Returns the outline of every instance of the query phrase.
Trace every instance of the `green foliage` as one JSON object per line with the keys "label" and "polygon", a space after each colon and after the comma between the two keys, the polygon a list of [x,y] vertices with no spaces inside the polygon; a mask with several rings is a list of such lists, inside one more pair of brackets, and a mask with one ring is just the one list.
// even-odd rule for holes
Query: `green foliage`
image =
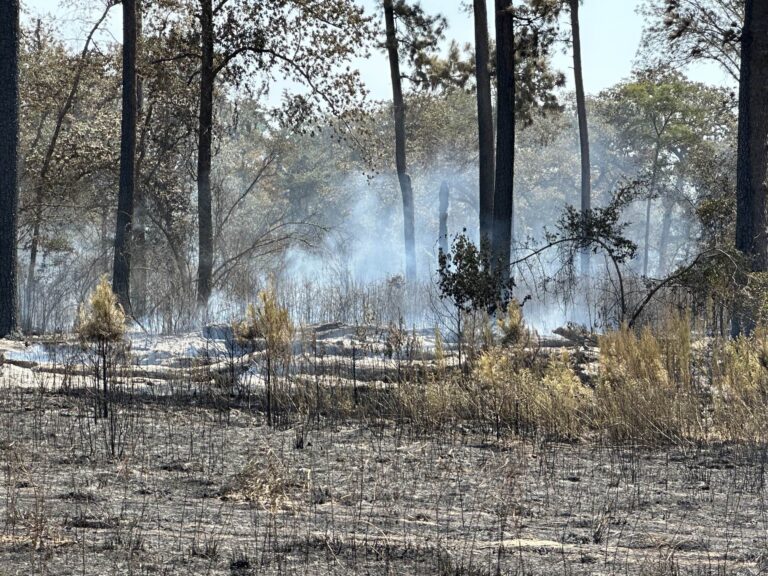
{"label": "green foliage", "polygon": [[[659,275],[666,275],[668,262],[661,255],[673,254],[675,249],[669,227],[676,212],[682,212],[687,221],[694,220],[698,200],[727,198],[730,184],[725,167],[731,163],[724,148],[734,141],[736,122],[734,97],[728,90],[690,81],[680,73],[661,67],[636,72],[631,79],[601,93],[595,104],[595,112],[606,119],[616,131],[616,148],[633,163],[646,190],[636,198],[651,201],[662,198],[667,227],[659,238]],[[653,226],[638,209],[630,215],[636,223],[629,232],[639,238],[646,232],[641,226]],[[706,229],[704,239],[710,242],[715,229]],[[680,241],[681,247],[692,238],[684,236]]]}
{"label": "green foliage", "polygon": [[[302,127],[317,124],[327,112],[337,117],[360,106],[365,91],[358,74],[347,64],[355,57],[366,52],[372,45],[375,34],[371,24],[371,18],[358,3],[351,0],[335,0],[318,3],[311,0],[252,2],[248,0],[234,0],[218,4],[214,11],[214,41],[216,48],[214,67],[218,81],[226,85],[257,93],[268,91],[275,78],[281,77],[302,88],[286,91],[277,115],[285,126]],[[193,62],[199,57],[200,30],[197,4],[176,0],[150,4],[145,17],[147,30],[161,39],[167,53],[165,60],[173,65],[176,61]],[[194,77],[196,68],[193,64],[190,79]]]}
{"label": "green foliage", "polygon": [[450,252],[446,254],[441,252],[439,256],[439,276],[438,285],[442,298],[448,300],[460,311],[466,313],[484,310],[493,311],[501,304],[507,304],[514,284],[511,280],[506,284],[497,268],[491,265],[490,250],[480,249],[469,240],[465,232],[454,237]]}
{"label": "green foliage", "polygon": [[[416,80],[422,80],[424,73],[421,69],[428,60],[432,56],[438,51],[440,42],[444,37],[447,21],[442,15],[428,15],[419,3],[406,0],[394,0],[393,5],[393,12],[398,28],[398,42],[405,49],[400,52],[405,55],[409,64],[415,68],[415,76]],[[386,49],[385,44],[380,47]]]}
{"label": "green foliage", "polygon": [[[675,178],[697,179],[703,161],[712,156],[717,142],[729,141],[735,132],[735,102],[732,94],[725,89],[712,87],[689,81],[682,74],[662,68],[637,71],[632,79],[603,92],[597,102],[597,112],[609,120],[618,132],[618,144],[625,154],[634,154],[638,167],[649,177],[648,197],[678,194]],[[699,169],[691,170],[691,164],[699,164]]]}
{"label": "green foliage", "polygon": [[[565,77],[561,72],[553,70],[550,64],[550,58],[558,38],[558,13],[559,3],[548,0],[532,0],[528,3],[513,8],[516,29],[515,34],[515,114],[520,124],[529,125],[538,113],[562,110],[555,94],[555,89],[565,86]],[[495,54],[491,55],[491,63],[496,61]],[[490,72],[495,78],[495,69]]]}
{"label": "green foliage", "polygon": [[661,168],[671,166],[708,140],[721,139],[735,127],[734,118],[735,103],[732,95],[727,90],[689,81],[682,74],[661,68],[637,71],[632,79],[601,93],[599,101],[599,112],[609,118],[620,131],[623,144],[627,150],[643,151],[644,160],[651,164],[657,151]]}
{"label": "green foliage", "polygon": [[[554,91],[565,85],[565,76],[551,67],[551,55],[558,37],[557,18],[558,14],[557,3],[546,0],[531,0],[513,9],[516,25],[514,60],[516,69],[515,110],[518,120],[523,124],[530,125],[534,117],[541,113],[562,110]],[[428,16],[418,3],[401,0],[395,0],[394,5],[395,18],[402,24],[400,30],[400,43],[406,48],[407,60],[412,70],[408,76],[415,88],[436,92],[449,93],[455,91],[474,91],[474,55],[471,45],[460,46],[455,42],[451,42],[446,57],[439,55],[439,43],[443,38],[446,26],[444,16]],[[492,45],[489,64],[492,80],[495,79],[496,47]]]}
{"label": "green foliage", "polygon": [[693,62],[702,61],[714,62],[725,70],[734,80],[739,81],[740,37],[744,14],[744,0],[645,0],[640,8],[646,24],[641,45],[641,56],[648,63],[662,62],[683,69]]}
{"label": "green foliage", "polygon": [[434,92],[449,92],[455,90],[471,90],[475,75],[474,55],[469,44],[460,47],[457,42],[451,41],[447,54],[444,58],[436,54],[423,52],[419,54],[414,62],[414,69],[411,79],[416,87]]}
{"label": "green foliage", "polygon": [[591,209],[584,213],[570,205],[566,207],[557,225],[557,232],[548,236],[548,241],[553,244],[569,239],[573,239],[572,246],[578,249],[591,250],[596,254],[602,249],[615,262],[622,264],[634,258],[637,248],[636,244],[625,236],[625,231],[627,224],[621,221],[621,203],[614,202],[605,207]]}
{"label": "green foliage", "polygon": [[749,260],[741,253],[731,246],[723,247],[714,246],[705,250],[696,262],[680,276],[679,283],[702,309],[713,307],[730,310],[738,309],[744,320],[753,325],[768,325],[768,272],[747,272],[750,268]]}

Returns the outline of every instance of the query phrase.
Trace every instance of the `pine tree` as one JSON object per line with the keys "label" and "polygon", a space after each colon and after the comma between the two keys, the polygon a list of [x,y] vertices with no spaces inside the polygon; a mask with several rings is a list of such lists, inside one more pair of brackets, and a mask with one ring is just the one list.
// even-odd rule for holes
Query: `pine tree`
{"label": "pine tree", "polygon": [[19,4],[18,0],[0,0],[0,337],[7,336],[17,328],[17,281],[16,248],[18,193],[18,173],[17,169],[19,118]]}

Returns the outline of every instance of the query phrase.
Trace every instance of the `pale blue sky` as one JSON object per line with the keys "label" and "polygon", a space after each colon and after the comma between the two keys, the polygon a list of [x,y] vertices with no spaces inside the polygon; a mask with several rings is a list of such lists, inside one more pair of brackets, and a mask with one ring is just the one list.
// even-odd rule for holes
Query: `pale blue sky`
{"label": "pale blue sky", "polygon": [[[585,87],[588,93],[597,93],[629,76],[639,43],[643,26],[643,18],[635,12],[640,0],[585,0],[581,10],[582,37]],[[461,43],[473,42],[472,16],[462,9],[463,0],[421,0],[422,5],[428,13],[440,12],[447,17],[449,25],[446,35],[447,39],[454,39]],[[64,22],[62,30],[67,37],[74,41],[84,36],[83,8],[71,8],[71,2],[61,3],[57,0],[22,0],[22,6],[32,15],[43,13],[53,13]],[[375,99],[389,99],[391,92],[386,60],[383,54],[374,53],[370,60],[357,62],[365,81]],[[699,65],[688,71],[692,79],[713,84],[728,84],[728,78],[715,65]],[[571,54],[558,51],[554,59],[555,67],[565,73],[570,85],[571,71]],[[107,28],[114,36],[119,36],[120,26],[120,9],[113,9],[112,17]],[[378,5],[377,0],[363,0],[370,11]],[[492,1],[489,0],[489,14],[492,14]],[[493,37],[493,24],[490,31]]]}

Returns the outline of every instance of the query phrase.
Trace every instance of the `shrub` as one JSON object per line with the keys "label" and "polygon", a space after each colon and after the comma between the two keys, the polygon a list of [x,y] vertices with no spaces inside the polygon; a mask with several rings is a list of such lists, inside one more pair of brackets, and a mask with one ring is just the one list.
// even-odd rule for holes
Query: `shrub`
{"label": "shrub", "polygon": [[222,491],[229,498],[240,499],[257,504],[273,514],[282,509],[291,509],[295,504],[292,499],[293,492],[303,491],[306,487],[296,481],[292,476],[291,472],[273,450],[267,448],[266,459],[250,459],[238,473],[223,486]]}
{"label": "shrub", "polygon": [[441,297],[450,301],[457,309],[466,313],[482,310],[494,311],[499,303],[507,303],[513,287],[512,280],[505,281],[498,267],[492,265],[489,249],[485,246],[479,248],[470,241],[465,232],[456,236],[449,253],[440,252],[439,256],[438,285]]}
{"label": "shrub", "polygon": [[78,312],[76,331],[82,342],[102,342],[115,343],[123,340],[126,330],[126,316],[114,293],[106,275],[103,275],[97,286],[90,296],[88,305],[81,305]]}
{"label": "shrub", "polygon": [[461,364],[464,340],[468,340],[470,361],[475,357],[477,341],[486,341],[489,334],[488,314],[493,314],[500,306],[504,307],[509,302],[514,283],[512,279],[505,280],[500,266],[494,266],[491,260],[491,250],[485,245],[479,248],[469,240],[465,232],[455,237],[449,253],[439,252],[438,286],[441,299],[451,303],[455,311],[454,318],[459,347],[459,360]]}
{"label": "shrub", "polygon": [[243,321],[235,323],[234,328],[235,336],[242,341],[252,341],[262,337],[265,341],[267,350],[272,357],[283,359],[291,355],[294,330],[288,310],[279,304],[275,291],[271,289],[259,292],[259,305],[248,304],[246,311],[246,316]]}
{"label": "shrub", "polygon": [[519,304],[515,299],[511,299],[507,306],[504,314],[500,316],[497,322],[501,333],[501,342],[502,346],[511,346],[516,345],[522,342],[528,334],[523,318],[522,310]]}

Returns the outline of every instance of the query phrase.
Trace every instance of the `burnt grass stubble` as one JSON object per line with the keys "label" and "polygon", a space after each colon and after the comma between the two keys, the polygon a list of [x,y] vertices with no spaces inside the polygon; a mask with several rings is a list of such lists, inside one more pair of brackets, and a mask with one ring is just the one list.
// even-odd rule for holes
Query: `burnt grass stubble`
{"label": "burnt grass stubble", "polygon": [[312,410],[279,410],[273,427],[266,426],[263,389],[221,387],[199,379],[199,371],[166,383],[162,394],[157,383],[119,374],[110,399],[113,418],[95,418],[100,401],[86,372],[48,375],[33,371],[5,371],[0,382],[0,484],[0,574],[439,574],[444,575],[557,574],[759,574],[768,571],[768,525],[765,478],[767,447],[756,445],[688,445],[660,448],[617,444],[596,437],[585,442],[559,443],[536,437],[497,436],[490,430],[460,424],[428,432],[383,411],[362,409],[340,418],[334,408],[341,402],[384,406],[387,387],[396,386],[403,367],[379,367],[379,374],[349,390],[350,370],[358,377],[363,371],[348,362],[319,362],[316,356],[307,364],[324,379],[304,382],[315,393]]}

